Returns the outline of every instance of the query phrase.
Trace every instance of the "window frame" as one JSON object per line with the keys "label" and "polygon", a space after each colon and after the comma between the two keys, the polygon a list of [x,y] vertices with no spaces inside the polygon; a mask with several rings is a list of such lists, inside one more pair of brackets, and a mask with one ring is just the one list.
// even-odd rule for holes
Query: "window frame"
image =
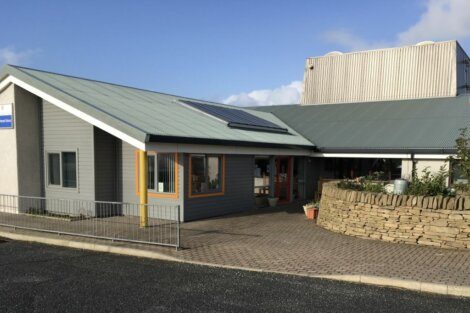
{"label": "window frame", "polygon": [[[45,168],[46,176],[45,174],[46,184],[47,188],[67,190],[74,191],[78,190],[79,186],[79,163],[78,150],[66,149],[68,150],[49,150],[45,151]],[[67,187],[63,185],[64,180],[63,177],[63,153],[75,153],[75,171],[76,183],[75,187]],[[59,176],[60,184],[50,184],[50,172],[49,155],[58,153],[59,157]]]}
{"label": "window frame", "polygon": [[[225,194],[225,154],[202,154],[197,153],[188,155],[189,160],[188,179],[188,198],[198,198],[216,196],[221,196]],[[219,175],[220,187],[216,190],[212,191],[200,192],[193,192],[192,171],[193,167],[192,160],[193,156],[203,156],[205,161],[205,174],[204,172],[205,177],[208,177],[208,157],[219,157]]]}
{"label": "window frame", "polygon": [[[154,159],[155,164],[154,173],[155,180],[154,183],[154,189],[147,189],[148,193],[147,192],[148,197],[153,198],[160,198],[179,199],[179,153],[175,152],[162,152],[160,153],[156,151],[147,151],[147,163],[149,156],[155,156]],[[174,192],[158,192],[157,186],[158,182],[158,173],[157,162],[159,154],[169,154],[174,156]],[[140,194],[139,165],[139,150],[135,150],[135,191],[137,196],[141,195]]]}

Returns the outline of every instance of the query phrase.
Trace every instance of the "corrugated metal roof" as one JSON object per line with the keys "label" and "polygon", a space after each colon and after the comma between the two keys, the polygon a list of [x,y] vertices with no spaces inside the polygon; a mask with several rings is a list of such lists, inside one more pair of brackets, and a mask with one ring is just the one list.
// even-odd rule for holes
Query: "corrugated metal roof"
{"label": "corrugated metal roof", "polygon": [[378,151],[393,150],[425,151],[454,150],[455,140],[459,134],[459,129],[470,125],[470,94],[465,94],[457,97],[411,100],[355,103],[304,106],[296,105],[261,107],[255,109],[273,113],[316,145],[320,151],[331,152],[378,150]]}
{"label": "corrugated metal roof", "polygon": [[[256,143],[260,145],[266,144],[313,147],[312,143],[304,138],[274,115],[269,113],[232,107],[245,111],[289,130],[287,134],[229,128],[227,124],[188,107],[178,102],[180,100],[194,100],[187,98],[107,83],[15,66],[6,65],[0,74],[0,81],[7,75],[11,75],[36,88],[86,113],[142,142],[149,138],[177,138],[181,137],[192,139],[197,143],[197,139],[213,140],[218,143],[230,142],[234,144],[241,142]],[[219,104],[198,100],[196,101],[216,106],[226,106]]]}

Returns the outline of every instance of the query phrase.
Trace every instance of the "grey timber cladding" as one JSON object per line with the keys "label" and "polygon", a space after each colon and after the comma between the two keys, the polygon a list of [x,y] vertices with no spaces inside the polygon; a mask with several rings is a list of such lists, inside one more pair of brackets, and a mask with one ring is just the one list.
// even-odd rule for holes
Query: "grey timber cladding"
{"label": "grey timber cladding", "polygon": [[120,195],[119,197],[120,190],[119,167],[120,165],[118,155],[119,157],[120,142],[117,138],[95,127],[94,130],[95,176],[95,192],[97,201],[120,201]]}
{"label": "grey timber cladding", "polygon": [[[43,136],[45,172],[45,196],[49,198],[61,198],[87,200],[95,200],[95,195],[93,137],[93,127],[92,125],[43,100]],[[47,153],[52,152],[62,152],[64,151],[77,152],[77,164],[78,168],[77,183],[77,188],[65,188],[54,186],[49,186],[47,174],[48,167],[47,160]]]}
{"label": "grey timber cladding", "polygon": [[[225,155],[225,194],[220,196],[216,196],[197,198],[191,198],[186,194],[184,208],[184,219],[187,221],[245,211],[253,208],[254,202],[254,156],[248,155]],[[184,161],[185,167],[185,185],[187,191],[189,184],[189,155],[185,155]]]}

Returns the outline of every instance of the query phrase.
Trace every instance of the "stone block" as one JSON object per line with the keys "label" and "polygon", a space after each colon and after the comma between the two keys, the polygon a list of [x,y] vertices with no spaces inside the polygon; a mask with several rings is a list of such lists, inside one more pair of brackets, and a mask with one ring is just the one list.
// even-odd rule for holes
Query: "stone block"
{"label": "stone block", "polygon": [[464,210],[470,210],[470,197],[465,197],[464,202]]}
{"label": "stone block", "polygon": [[424,226],[424,232],[431,235],[434,234],[438,235],[442,234],[453,235],[457,235],[460,231],[459,229],[442,226]]}
{"label": "stone block", "polygon": [[446,208],[448,210],[455,210],[455,199],[451,197],[449,197],[448,200]]}
{"label": "stone block", "polygon": [[437,219],[430,222],[430,225],[435,226],[447,226],[448,224],[448,220],[446,219]]}
{"label": "stone block", "polygon": [[422,204],[422,208],[426,209],[428,207],[429,197],[424,197],[423,200]]}

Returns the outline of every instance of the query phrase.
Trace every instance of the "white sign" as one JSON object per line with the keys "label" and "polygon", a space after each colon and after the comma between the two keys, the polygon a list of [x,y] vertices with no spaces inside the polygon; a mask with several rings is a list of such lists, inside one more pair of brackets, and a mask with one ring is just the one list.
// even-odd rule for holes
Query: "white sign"
{"label": "white sign", "polygon": [[0,104],[0,129],[5,128],[13,128],[13,105],[11,104]]}

